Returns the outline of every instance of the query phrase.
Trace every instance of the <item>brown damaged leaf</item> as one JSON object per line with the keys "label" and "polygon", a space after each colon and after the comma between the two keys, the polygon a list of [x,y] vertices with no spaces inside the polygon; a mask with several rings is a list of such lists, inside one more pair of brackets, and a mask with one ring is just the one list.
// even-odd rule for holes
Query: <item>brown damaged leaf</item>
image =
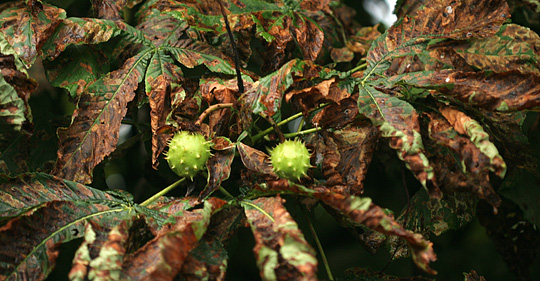
{"label": "brown damaged leaf", "polygon": [[[283,200],[278,196],[276,197],[262,197],[255,200],[249,204],[244,204],[246,216],[255,238],[255,244],[254,251],[257,258],[257,264],[259,268],[262,280],[317,280],[317,260],[315,257],[315,252],[307,242],[293,219],[283,205]],[[251,207],[251,204],[258,206],[258,208]]]}
{"label": "brown damaged leaf", "polygon": [[0,217],[8,217],[15,216],[28,209],[49,201],[53,201],[74,200],[78,199],[83,200],[97,199],[112,200],[113,198],[109,194],[89,188],[81,184],[72,182],[46,174],[37,173],[31,174],[21,174],[14,178],[10,178],[6,176],[0,176]]}
{"label": "brown damaged leaf", "polygon": [[126,4],[126,0],[92,0],[92,7],[96,18],[111,20],[123,20],[122,15],[122,10]]}
{"label": "brown damaged leaf", "polygon": [[49,59],[53,60],[61,54],[65,50],[68,45],[77,44],[95,44],[107,41],[113,37],[119,35],[123,30],[127,30],[127,25],[121,21],[113,21],[90,18],[68,18],[63,21],[55,32],[52,38],[44,47],[44,53]]}
{"label": "brown damaged leaf", "polygon": [[202,200],[208,196],[221,187],[221,183],[225,180],[228,179],[231,171],[231,165],[233,161],[235,155],[236,147],[230,140],[223,137],[217,137],[211,140],[214,142],[213,148],[214,151],[212,157],[211,156],[207,163],[208,173],[208,179],[207,184],[205,188],[199,196],[199,199]]}
{"label": "brown damaged leaf", "polygon": [[488,201],[492,206],[497,207],[500,205],[500,199],[491,186],[489,178],[489,171],[493,169],[490,159],[468,138],[459,134],[448,121],[432,112],[429,116],[430,122],[428,128],[430,138],[434,140],[437,144],[450,150],[452,153],[445,153],[436,148],[436,152],[429,156],[438,160],[433,162],[436,168],[437,180],[444,189],[444,191],[453,192],[460,190],[466,190],[475,194],[480,198]]}
{"label": "brown damaged leaf", "polygon": [[190,250],[194,249],[205,232],[210,221],[210,217],[227,202],[216,198],[210,198],[204,202],[204,208],[184,212],[179,216],[174,216],[175,223],[161,230],[156,237],[151,240],[133,254],[126,257],[123,266],[122,271],[125,278],[140,280],[172,280],[180,271],[185,260]]}
{"label": "brown damaged leaf", "polygon": [[450,70],[442,70],[426,77],[426,84],[442,85],[447,84],[453,85],[453,87],[439,89],[443,94],[450,97],[456,98],[467,104],[480,107],[490,111],[509,112],[528,109],[540,108],[540,76],[532,73],[522,73],[516,70],[500,73],[466,72],[462,72]]}
{"label": "brown damaged leaf", "polygon": [[270,158],[267,154],[263,152],[246,145],[242,143],[238,143],[237,148],[242,161],[246,168],[250,170],[261,174],[276,177],[278,176],[274,173]]}
{"label": "brown damaged leaf", "polygon": [[133,99],[139,82],[142,78],[142,74],[138,68],[140,62],[140,57],[134,57],[126,61],[122,68],[111,73],[102,79],[91,85],[81,97],[78,103],[78,107],[73,114],[72,124],[67,128],[58,129],[59,141],[58,159],[53,170],[53,174],[66,179],[89,184],[92,180],[92,169],[116,148],[121,122],[127,111],[127,103]]}
{"label": "brown damaged leaf", "polygon": [[134,216],[128,215],[128,217],[120,216],[112,216],[109,221],[100,220],[102,221],[89,220],[85,227],[84,234],[84,240],[76,252],[73,261],[71,269],[68,275],[71,280],[83,280],[90,277],[106,280],[113,280],[117,279],[122,268],[123,259],[126,253],[126,248],[129,236],[129,230],[133,222]]}
{"label": "brown damaged leaf", "polygon": [[183,265],[180,274],[185,281],[211,280],[221,281],[225,280],[226,271],[228,262],[228,257],[227,252],[221,243],[217,239],[209,240],[203,239],[199,243],[198,247],[190,251],[190,252]]}
{"label": "brown damaged leaf", "polygon": [[540,76],[540,38],[538,34],[528,28],[514,24],[505,24],[501,28],[494,36],[482,39],[473,39],[455,42],[449,45],[470,65],[483,70],[491,70],[495,72],[504,72],[512,70],[517,70],[523,73],[533,73]]}
{"label": "brown damaged leaf", "polygon": [[327,181],[326,186],[330,187],[337,192],[336,188],[343,186],[345,189],[338,193],[345,194],[358,195],[363,193],[363,182],[366,176],[376,144],[380,136],[378,129],[365,121],[353,123],[343,129],[323,134],[325,147],[323,151],[317,150],[317,153],[322,153],[324,158],[322,165],[322,172],[324,177]]}
{"label": "brown damaged leaf", "polygon": [[298,90],[291,90],[285,95],[285,99],[288,103],[293,97],[298,99],[298,103],[303,107],[303,111],[306,112],[321,103],[331,101],[340,104],[342,100],[349,98],[352,95],[345,89],[340,88],[335,78],[331,78],[321,82],[314,86],[305,88]]}
{"label": "brown damaged leaf", "polygon": [[441,114],[445,117],[458,133],[468,136],[476,147],[485,155],[489,158],[490,162],[489,170],[493,171],[497,175],[502,178],[503,178],[506,172],[506,165],[499,153],[496,147],[489,139],[489,135],[487,134],[479,123],[462,112],[451,107],[446,106],[441,108],[440,109]]}
{"label": "brown damaged leaf", "polygon": [[30,68],[39,54],[42,46],[60,23],[65,16],[65,11],[61,9],[48,4],[42,4],[41,1],[34,0],[24,1],[25,2],[18,1],[7,3],[0,6],[1,13],[0,16],[0,30],[4,35],[9,43],[24,63],[27,68]]}
{"label": "brown damaged leaf", "polygon": [[[415,22],[413,26],[413,34],[422,35],[430,37],[430,34],[442,35],[447,38],[458,39],[465,39],[473,37],[485,38],[494,34],[499,30],[500,25],[506,21],[510,16],[510,11],[506,1],[500,0],[466,0],[449,2],[444,0],[438,0],[434,1],[429,1],[425,7],[417,12],[415,16]],[[406,24],[412,20],[406,16],[404,20]],[[397,37],[393,39],[400,40]]]}
{"label": "brown damaged leaf", "polygon": [[317,186],[309,188],[297,184],[290,185],[290,182],[286,180],[269,181],[263,186],[256,186],[256,188],[264,190],[281,191],[287,191],[316,198],[320,200],[334,210],[340,213],[343,218],[356,225],[363,225],[376,231],[386,235],[394,235],[406,241],[412,252],[412,258],[416,265],[423,270],[431,274],[436,274],[437,272],[429,267],[429,263],[436,260],[436,256],[433,248],[433,243],[424,239],[421,234],[411,232],[403,228],[400,224],[396,222],[392,215],[388,215],[383,209],[373,203],[370,198],[363,198],[352,195],[345,195],[336,193],[326,188]]}
{"label": "brown damaged leaf", "polygon": [[296,38],[296,41],[299,45],[305,60],[315,61],[317,58],[322,48],[324,39],[324,32],[314,23],[306,18],[296,17],[296,23],[292,27],[292,31]]}
{"label": "brown damaged leaf", "polygon": [[43,204],[37,209],[32,209],[25,214],[12,219],[0,228],[0,241],[11,241],[7,243],[0,243],[0,280],[16,280],[20,279],[37,280],[43,280],[53,269],[60,250],[60,244],[82,236],[84,229],[85,219],[91,217],[102,216],[108,213],[115,212],[110,207],[98,204],[90,204],[80,201],[69,202],[65,201],[53,201]]}
{"label": "brown damaged leaf", "polygon": [[[224,81],[217,79],[209,79],[203,82],[202,81],[200,88],[203,99],[210,105],[216,104],[233,103],[237,101],[239,95],[238,90],[238,83],[236,79],[232,79]],[[233,116],[233,110],[230,108],[225,108],[217,110],[211,112],[208,117],[208,123],[210,130],[210,135],[220,135],[233,136],[239,134],[240,124],[231,124],[231,122],[223,122],[226,120],[230,120]],[[245,81],[244,84],[246,90],[251,89],[252,83]]]}

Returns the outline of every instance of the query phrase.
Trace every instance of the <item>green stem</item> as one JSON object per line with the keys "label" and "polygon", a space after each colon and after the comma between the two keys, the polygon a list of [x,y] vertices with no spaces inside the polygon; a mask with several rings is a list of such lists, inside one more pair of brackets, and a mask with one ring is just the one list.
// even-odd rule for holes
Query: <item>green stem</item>
{"label": "green stem", "polygon": [[248,205],[253,208],[264,214],[266,216],[273,222],[275,222],[274,218],[264,210],[258,206],[250,202],[243,200],[239,203],[241,203],[241,205]]}
{"label": "green stem", "polygon": [[234,199],[235,197],[230,194],[226,189],[220,186],[219,188],[220,192],[222,192],[225,196],[229,197],[230,200]]}
{"label": "green stem", "polygon": [[[273,131],[275,129],[272,127],[270,127],[265,130],[260,132],[252,138],[253,142],[255,143],[263,137]],[[299,112],[277,123],[278,126],[281,126],[296,119],[303,116],[302,112]],[[324,103],[313,109],[308,112],[311,112],[321,109],[329,105],[331,103]],[[284,134],[286,138],[288,134]]]}
{"label": "green stem", "polygon": [[323,248],[318,237],[309,217],[304,209],[304,214],[307,219],[308,224],[310,231],[312,234],[322,259],[328,278],[330,281],[334,281],[334,277],[333,276],[327,259]]}
{"label": "green stem", "polygon": [[163,189],[157,193],[140,204],[140,206],[142,206],[144,207],[149,205],[155,201],[162,196],[166,194],[170,191],[176,187],[186,179],[184,178],[182,178],[180,179],[174,183]]}
{"label": "green stem", "polygon": [[365,63],[361,64],[354,68],[349,71],[349,73],[353,73],[362,69],[366,68],[367,64],[368,63]]}
{"label": "green stem", "polygon": [[290,133],[284,134],[285,139],[286,138],[290,138],[303,135],[313,133],[322,130],[322,128],[320,127],[314,127],[316,128],[312,128],[297,132]]}

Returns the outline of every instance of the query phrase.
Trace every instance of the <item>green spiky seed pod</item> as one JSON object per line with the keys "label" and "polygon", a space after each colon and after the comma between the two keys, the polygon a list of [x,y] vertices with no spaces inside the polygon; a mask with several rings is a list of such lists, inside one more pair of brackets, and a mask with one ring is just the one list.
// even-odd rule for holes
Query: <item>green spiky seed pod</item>
{"label": "green spiky seed pod", "polygon": [[311,167],[310,162],[310,154],[307,148],[301,141],[295,140],[286,140],[286,141],[278,145],[270,152],[271,160],[274,171],[280,178],[292,180],[299,180],[301,177],[306,175],[307,170]]}
{"label": "green spiky seed pod", "polygon": [[205,138],[199,133],[192,134],[186,131],[182,131],[175,134],[169,143],[169,147],[166,158],[171,169],[178,175],[182,177],[188,177],[192,179],[197,173],[205,167],[206,162],[211,155],[210,148],[212,143],[205,140]]}

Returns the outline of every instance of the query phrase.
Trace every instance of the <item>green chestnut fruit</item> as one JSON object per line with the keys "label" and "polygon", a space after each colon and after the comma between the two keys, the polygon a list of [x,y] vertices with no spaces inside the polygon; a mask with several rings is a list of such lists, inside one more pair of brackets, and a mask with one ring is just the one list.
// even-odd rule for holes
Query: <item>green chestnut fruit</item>
{"label": "green chestnut fruit", "polygon": [[306,175],[307,170],[311,167],[310,162],[310,154],[307,148],[301,141],[295,140],[286,140],[286,141],[278,145],[270,152],[271,162],[275,173],[282,179],[297,180]]}
{"label": "green chestnut fruit", "polygon": [[170,167],[175,173],[181,177],[188,177],[191,179],[201,170],[205,167],[207,161],[211,155],[210,149],[212,145],[212,143],[208,141],[199,133],[190,133],[186,131],[180,131],[174,135],[172,139],[169,142],[169,148],[166,154],[166,158]]}

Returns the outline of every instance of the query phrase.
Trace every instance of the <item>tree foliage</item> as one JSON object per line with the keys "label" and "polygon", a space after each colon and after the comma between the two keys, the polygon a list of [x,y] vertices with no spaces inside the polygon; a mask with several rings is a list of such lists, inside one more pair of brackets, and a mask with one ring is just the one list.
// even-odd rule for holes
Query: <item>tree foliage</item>
{"label": "tree foliage", "polygon": [[[0,280],[43,280],[53,271],[62,243],[78,241],[68,278],[75,280],[224,280],[228,268],[227,244],[240,228],[249,227],[255,239],[254,256],[262,280],[316,280],[327,276],[317,270],[326,261],[319,245],[308,242],[298,220],[312,220],[295,216],[286,207],[285,201],[297,202],[307,214],[320,205],[344,227],[352,231],[368,251],[388,250],[395,258],[409,255],[418,268],[431,275],[438,273],[431,263],[437,259],[430,236],[465,227],[477,214],[513,273],[522,280],[530,279],[529,267],[537,255],[540,189],[537,184],[535,148],[529,144],[528,132],[538,129],[535,112],[540,108],[540,40],[533,17],[528,28],[511,20],[524,6],[539,9],[537,1],[470,0],[450,1],[398,1],[395,13],[401,18],[385,31],[380,26],[363,27],[351,20],[350,9],[339,1],[285,0],[201,1],[149,0],[91,0],[91,12],[82,18],[71,15],[70,1],[27,0],[0,4]],[[169,139],[178,131],[200,132],[213,145],[205,171],[192,179],[178,179],[163,162]],[[308,175],[296,181],[277,178],[266,150],[289,138],[304,142],[312,155]],[[420,187],[397,215],[363,193],[372,189],[385,189],[369,177],[402,177],[390,172],[397,161],[403,163],[401,174],[411,174]],[[147,171],[129,175],[163,191],[145,199],[135,186],[108,186],[101,183],[104,166],[115,161],[131,162],[130,154],[142,152]],[[43,104],[33,104],[33,99],[54,103],[53,93],[41,99],[35,94],[38,84],[27,70],[42,63],[49,83],[74,104],[73,112],[55,103],[56,112],[45,112]],[[343,280],[389,280],[395,277],[358,268],[347,273]],[[188,187],[188,195],[167,197],[163,195],[179,185]],[[387,169],[369,173],[372,162],[385,164]],[[464,275],[466,280],[482,280],[474,270]],[[122,127],[132,130],[127,140],[119,135]],[[520,230],[501,237],[506,228]]]}

